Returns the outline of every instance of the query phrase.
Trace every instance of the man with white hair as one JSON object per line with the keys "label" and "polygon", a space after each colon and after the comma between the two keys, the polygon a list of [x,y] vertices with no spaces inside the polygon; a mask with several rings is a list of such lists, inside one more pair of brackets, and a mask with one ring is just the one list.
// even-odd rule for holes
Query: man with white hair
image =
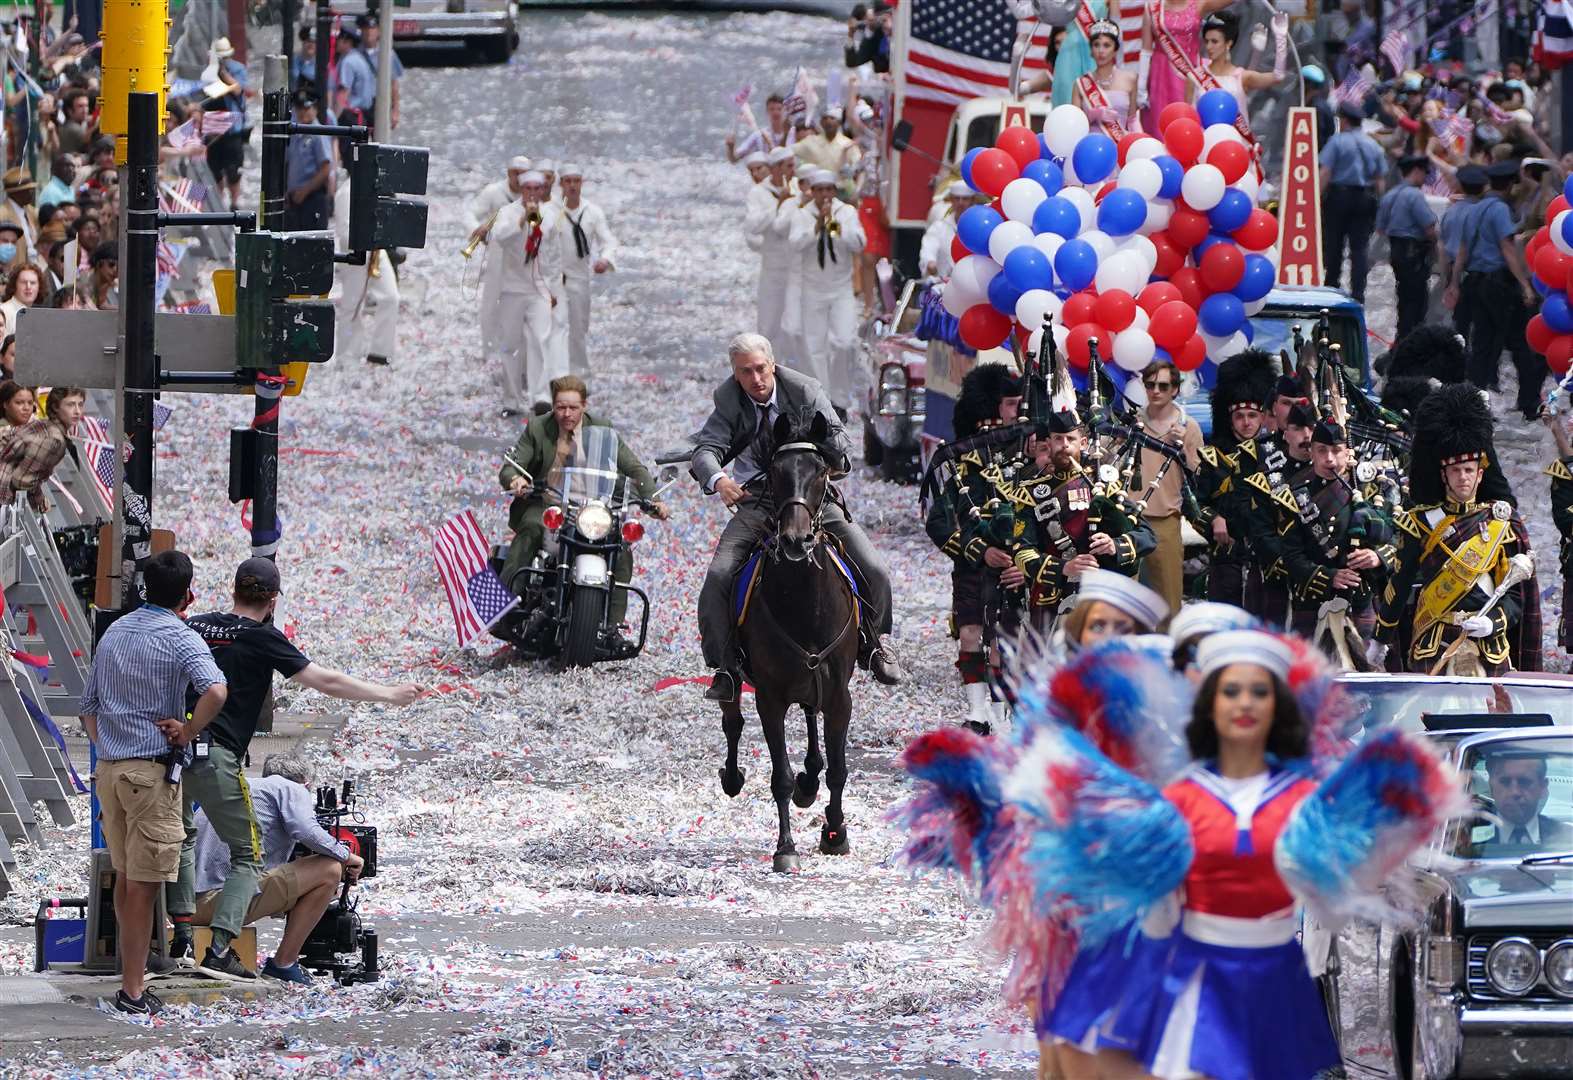
{"label": "man with white hair", "polygon": [[946,213],[927,227],[921,241],[918,264],[922,275],[948,279],[954,264],[952,249],[960,215],[974,203],[974,191],[960,180],[951,184],[947,192],[948,209]]}
{"label": "man with white hair", "polygon": [[521,415],[533,406],[539,414],[549,410],[549,381],[562,374],[563,355],[552,351],[553,311],[561,301],[563,285],[562,248],[556,231],[562,226],[562,209],[548,201],[545,175],[533,169],[521,177],[521,198],[500,211],[491,234],[500,262],[500,303],[496,357],[501,366],[503,397],[502,415],[506,418]]}
{"label": "man with white hair", "polygon": [[492,356],[496,350],[500,305],[501,259],[490,254],[489,236],[497,214],[503,207],[519,199],[522,189],[522,178],[534,165],[527,156],[515,156],[508,163],[505,178],[488,184],[471,201],[467,209],[472,226],[470,241],[487,245],[481,272],[480,323],[482,358]]}
{"label": "man with white hair", "polygon": [[798,256],[800,272],[801,329],[805,360],[804,370],[824,386],[843,422],[852,403],[852,369],[857,347],[858,306],[853,287],[853,264],[867,240],[856,209],[838,199],[836,175],[825,169],[818,169],[808,179],[810,202],[794,209],[788,241]]}
{"label": "man with white hair", "polygon": [[785,363],[795,359],[795,329],[798,323],[798,313],[787,305],[795,299],[794,272],[798,260],[789,242],[795,160],[790,148],[778,147],[767,155],[769,179],[750,190],[747,200],[743,228],[745,237],[758,237],[761,260],[757,292],[756,324],[762,334],[772,342],[775,355]]}
{"label": "man with white hair", "polygon": [[613,271],[618,246],[602,207],[582,198],[583,172],[578,165],[564,164],[558,172],[562,194],[561,223],[557,233],[562,250],[564,304],[558,307],[555,321],[564,340],[567,371],[584,377],[589,371],[586,344],[590,319],[591,277]]}

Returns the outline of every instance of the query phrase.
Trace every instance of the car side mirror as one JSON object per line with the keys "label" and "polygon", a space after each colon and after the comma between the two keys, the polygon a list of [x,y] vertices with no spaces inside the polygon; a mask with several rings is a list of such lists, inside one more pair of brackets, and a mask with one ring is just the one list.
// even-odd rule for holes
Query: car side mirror
{"label": "car side mirror", "polygon": [[909,149],[910,141],[913,131],[913,124],[907,120],[901,120],[894,128],[892,132],[892,146],[899,152],[904,152]]}

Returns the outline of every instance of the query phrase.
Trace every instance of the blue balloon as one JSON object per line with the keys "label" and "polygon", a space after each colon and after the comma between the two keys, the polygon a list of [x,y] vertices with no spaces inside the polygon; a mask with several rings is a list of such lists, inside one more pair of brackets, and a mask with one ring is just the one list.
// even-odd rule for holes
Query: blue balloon
{"label": "blue balloon", "polygon": [[1246,318],[1243,305],[1239,298],[1229,293],[1216,293],[1204,299],[1198,311],[1198,320],[1201,327],[1206,333],[1216,337],[1228,337],[1241,328]]}
{"label": "blue balloon", "polygon": [[1200,96],[1194,104],[1203,127],[1215,124],[1233,124],[1238,116],[1238,103],[1229,91],[1220,88],[1208,91]]}
{"label": "blue balloon", "polygon": [[1573,309],[1570,309],[1568,295],[1559,289],[1548,294],[1541,310],[1541,315],[1548,327],[1558,334],[1573,333]]}
{"label": "blue balloon", "polygon": [[1202,258],[1210,248],[1220,243],[1232,242],[1228,237],[1212,232],[1194,248],[1192,253],[1195,264],[1199,266]]}
{"label": "blue balloon", "polygon": [[1240,331],[1249,345],[1254,342],[1255,330],[1254,324],[1248,316],[1241,327]]}
{"label": "blue balloon", "polygon": [[1215,386],[1217,377],[1217,367],[1214,361],[1208,358],[1194,373],[1203,389],[1211,390]]}
{"label": "blue balloon", "polygon": [[1051,160],[1039,159],[1028,164],[1021,172],[1022,177],[1036,180],[1049,196],[1056,195],[1064,186],[1063,170]]}
{"label": "blue balloon", "polygon": [[958,221],[957,232],[966,248],[973,253],[987,256],[989,252],[988,242],[992,231],[1004,221],[1003,216],[989,206],[973,206],[963,211]]}
{"label": "blue balloon", "polygon": [[1570,174],[1568,178],[1565,180],[1563,192],[1564,196],[1570,204],[1573,204],[1573,174]]}
{"label": "blue balloon", "polygon": [[1038,137],[1038,141],[1040,149],[1040,160],[1058,160],[1052,152],[1043,133],[1039,133]]}
{"label": "blue balloon", "polygon": [[1117,146],[1112,138],[1101,132],[1092,132],[1080,139],[1072,152],[1072,161],[1077,177],[1085,184],[1096,183],[1106,178],[1115,167],[1117,160]]}
{"label": "blue balloon", "polygon": [[[1054,274],[1048,256],[1040,249],[1030,244],[1022,244],[1008,254],[1003,265],[1003,274],[1018,291],[1024,292],[1034,289],[1047,289],[1053,286]],[[990,293],[992,299],[993,291],[991,286]]]}
{"label": "blue balloon", "polygon": [[966,184],[974,190],[978,190],[972,179],[972,167],[976,157],[987,147],[977,147],[966,152],[959,165],[959,170],[961,178]]}
{"label": "blue balloon", "polygon": [[[1127,384],[1133,375],[1112,364],[1106,364],[1102,366],[1102,370],[1114,389],[1116,396],[1123,395]],[[1085,376],[1085,370],[1076,368],[1075,365],[1066,365],[1074,377],[1080,369]]]}
{"label": "blue balloon", "polygon": [[1563,240],[1571,247],[1573,247],[1573,214],[1569,214],[1563,220]]}
{"label": "blue balloon", "polygon": [[1146,201],[1141,194],[1128,188],[1117,188],[1106,196],[1098,207],[1096,220],[1099,229],[1111,236],[1124,236],[1135,232],[1146,221],[1147,207]]}
{"label": "blue balloon", "polygon": [[1068,373],[1074,389],[1079,393],[1086,393],[1088,389],[1088,379],[1089,373],[1088,369],[1079,369],[1074,365],[1067,365]]}
{"label": "blue balloon", "polygon": [[987,289],[987,299],[996,310],[1014,319],[1016,304],[1025,291],[1015,286],[1004,272],[994,276]]}
{"label": "blue balloon", "polygon": [[1174,199],[1180,195],[1183,181],[1184,169],[1177,159],[1170,155],[1156,155],[1153,159],[1162,174],[1162,182],[1158,194],[1159,198]]}
{"label": "blue balloon", "polygon": [[1276,275],[1271,261],[1261,254],[1247,253],[1245,257],[1245,269],[1241,280],[1231,292],[1244,303],[1250,303],[1264,298],[1274,285]]}
{"label": "blue balloon", "polygon": [[1254,207],[1251,198],[1242,191],[1232,187],[1226,189],[1220,202],[1212,209],[1207,212],[1211,227],[1215,232],[1230,233],[1244,226],[1249,219]]}
{"label": "blue balloon", "polygon": [[1094,280],[1098,263],[1097,251],[1085,240],[1069,239],[1057,251],[1054,262],[1055,271],[1064,284],[1074,291],[1079,291],[1089,286]]}
{"label": "blue balloon", "polygon": [[1034,212],[1032,226],[1034,233],[1055,233],[1067,239],[1073,238],[1080,232],[1081,224],[1080,213],[1074,204],[1064,198],[1057,196],[1052,196],[1038,205]]}

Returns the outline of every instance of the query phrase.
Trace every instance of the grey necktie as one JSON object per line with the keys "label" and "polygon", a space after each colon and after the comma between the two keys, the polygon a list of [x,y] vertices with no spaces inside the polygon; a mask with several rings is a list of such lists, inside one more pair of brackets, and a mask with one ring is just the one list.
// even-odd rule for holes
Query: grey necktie
{"label": "grey necktie", "polygon": [[1528,845],[1531,841],[1527,828],[1521,825],[1515,828],[1511,834],[1509,839],[1509,843],[1514,844],[1523,844]]}

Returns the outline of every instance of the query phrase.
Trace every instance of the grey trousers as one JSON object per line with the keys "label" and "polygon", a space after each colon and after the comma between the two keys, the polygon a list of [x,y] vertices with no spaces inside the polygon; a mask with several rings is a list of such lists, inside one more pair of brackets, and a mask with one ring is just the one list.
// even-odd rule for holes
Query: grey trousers
{"label": "grey trousers", "polygon": [[[721,534],[700,592],[698,616],[702,650],[706,665],[713,669],[730,669],[736,664],[736,625],[733,602],[733,588],[737,573],[773,526],[773,505],[767,497],[753,497],[743,500]],[[862,530],[847,518],[840,506],[827,501],[822,515],[823,529],[840,543],[862,584],[862,593],[869,616],[864,625],[877,628],[878,636],[889,634],[892,623],[891,591],[886,563]]]}

